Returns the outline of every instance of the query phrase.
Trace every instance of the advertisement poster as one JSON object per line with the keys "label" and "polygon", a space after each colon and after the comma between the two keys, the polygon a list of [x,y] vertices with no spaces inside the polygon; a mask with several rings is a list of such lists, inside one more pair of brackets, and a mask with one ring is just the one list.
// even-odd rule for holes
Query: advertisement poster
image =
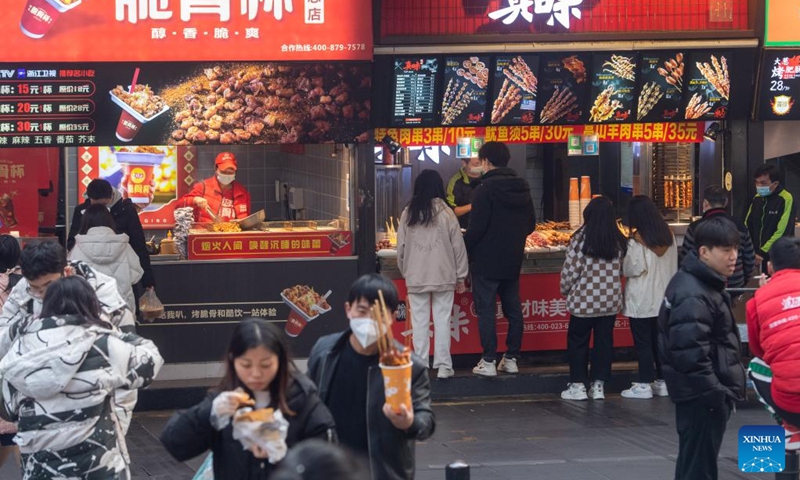
{"label": "advertisement poster", "polygon": [[[38,149],[14,149],[0,150],[0,233],[7,234],[14,232],[23,237],[38,237],[39,225],[55,227],[55,210],[58,193],[55,189],[58,184],[58,150],[40,148]],[[47,193],[46,198],[40,192]]]}
{"label": "advertisement poster", "polygon": [[[527,351],[565,350],[566,346],[569,317],[566,299],[562,297],[559,291],[559,273],[520,275],[520,297],[524,324],[522,350]],[[482,353],[478,328],[478,320],[470,287],[462,294],[456,293],[451,320],[451,351],[452,355]],[[393,329],[395,339],[411,338],[411,330],[406,323],[407,307],[407,291],[404,280],[393,280],[398,289],[401,302],[398,320]],[[620,315],[617,319],[614,332],[614,347],[633,346],[628,319]],[[503,315],[499,300],[496,309],[498,345],[503,350],[508,330],[508,324]]]}
{"label": "advertisement poster", "polygon": [[406,57],[394,59],[394,99],[392,124],[400,126],[423,125],[430,125],[435,123],[437,118],[436,111],[437,75],[440,70],[440,62],[436,57],[424,58],[414,58]]}
{"label": "advertisement poster", "polygon": [[731,57],[730,52],[691,52],[689,56],[688,69],[686,81],[686,91],[683,97],[684,115],[685,120],[721,120],[726,118],[727,114],[731,88],[728,62]]}
{"label": "advertisement poster", "polygon": [[631,121],[636,102],[635,92],[638,55],[632,51],[623,53],[612,53],[594,54],[593,59],[592,82],[591,95],[592,101],[589,113],[589,122],[594,123],[617,123]]}
{"label": "advertisement poster", "polygon": [[800,50],[765,50],[763,58],[761,76],[759,111],[761,120],[800,120],[800,108],[796,108],[795,104],[800,90]]}
{"label": "advertisement poster", "polygon": [[369,63],[265,63],[205,63],[201,64],[153,63],[82,64],[80,68],[63,64],[29,65],[0,64],[0,146],[167,145],[317,143],[350,142],[359,137],[365,140],[370,116],[371,73]]}
{"label": "advertisement poster", "polygon": [[518,55],[514,56],[497,56],[494,70],[494,83],[490,124],[505,124],[514,125],[535,123],[537,106],[537,96],[539,57],[530,55]]}
{"label": "advertisement poster", "polygon": [[642,54],[639,70],[640,84],[636,118],[636,122],[659,121],[668,121],[677,119],[681,104],[684,85],[685,61],[686,54],[682,52],[659,52]]}
{"label": "advertisement poster", "polygon": [[441,112],[442,117],[441,125],[481,125],[485,123],[486,107],[486,96],[489,78],[489,56],[471,56],[469,57],[449,57],[445,59],[445,72],[444,79],[446,87],[444,91]]}
{"label": "advertisement poster", "polygon": [[590,54],[559,55],[553,54],[545,57],[541,68],[539,120],[540,124],[583,124],[588,120],[588,102],[589,86],[587,70],[590,66]]}
{"label": "advertisement poster", "polygon": [[196,154],[193,147],[162,146],[148,146],[146,147],[84,147],[79,150],[79,202],[83,202],[86,187],[90,181],[96,178],[105,179],[126,198],[130,199],[140,210],[139,216],[144,229],[165,229],[174,227],[174,211],[177,200],[190,191],[192,185],[199,180],[192,175],[197,169]]}
{"label": "advertisement poster", "polygon": [[[192,61],[218,60],[241,61],[256,59],[304,61],[315,60],[370,60],[372,56],[372,26],[371,17],[372,3],[368,0],[169,0],[6,0],[0,22],[0,30],[4,32],[4,61],[17,62]],[[341,12],[360,12],[357,16]]]}

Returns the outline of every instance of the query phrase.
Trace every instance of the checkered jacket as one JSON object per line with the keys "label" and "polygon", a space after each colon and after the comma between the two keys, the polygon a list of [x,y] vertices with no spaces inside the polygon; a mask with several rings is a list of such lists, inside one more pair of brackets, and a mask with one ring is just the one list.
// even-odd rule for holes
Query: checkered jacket
{"label": "checkered jacket", "polygon": [[591,257],[583,254],[583,232],[577,232],[571,239],[568,248],[565,262],[561,272],[560,283],[561,294],[566,297],[569,312],[576,317],[598,317],[618,314],[621,310],[623,305],[622,271],[623,265],[622,255],[612,261]]}

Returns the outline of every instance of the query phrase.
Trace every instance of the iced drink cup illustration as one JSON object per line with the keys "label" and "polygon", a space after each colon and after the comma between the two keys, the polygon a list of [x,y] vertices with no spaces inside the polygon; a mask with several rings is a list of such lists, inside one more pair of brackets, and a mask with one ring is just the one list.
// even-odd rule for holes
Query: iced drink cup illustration
{"label": "iced drink cup illustration", "polygon": [[36,39],[44,37],[48,32],[62,13],[66,12],[80,4],[82,0],[28,0],[22,15],[20,22],[20,28],[23,33],[28,36]]}

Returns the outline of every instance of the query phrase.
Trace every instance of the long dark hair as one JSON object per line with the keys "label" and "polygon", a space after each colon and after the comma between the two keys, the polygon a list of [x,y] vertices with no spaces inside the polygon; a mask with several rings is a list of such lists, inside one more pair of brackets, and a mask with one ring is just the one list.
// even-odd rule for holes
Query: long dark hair
{"label": "long dark hair", "polygon": [[226,372],[217,389],[221,392],[234,390],[240,388],[249,391],[245,384],[236,375],[234,360],[242,356],[249,350],[254,348],[263,347],[276,355],[279,363],[276,377],[268,387],[271,399],[277,402],[279,408],[284,414],[292,416],[296,414],[289,407],[287,401],[287,395],[290,377],[290,370],[293,366],[287,347],[281,337],[280,330],[264,320],[255,318],[250,318],[242,321],[236,325],[228,347],[225,360]]}
{"label": "long dark hair", "polygon": [[315,439],[307,439],[292,447],[272,475],[270,480],[367,480],[371,478],[368,466],[364,460],[345,447]]}
{"label": "long dark hair", "polygon": [[112,215],[104,205],[99,204],[95,204],[88,207],[84,212],[81,223],[79,234],[86,235],[90,228],[99,227],[107,227],[116,231],[116,225]]}
{"label": "long dark hair", "polygon": [[643,195],[633,196],[628,206],[628,221],[632,236],[637,232],[647,247],[670,247],[673,243],[673,237],[672,232],[653,201],[648,197]]}
{"label": "long dark hair", "polygon": [[615,213],[612,202],[606,197],[598,197],[591,200],[583,211],[584,223],[580,230],[583,236],[583,244],[582,253],[588,256],[611,261],[626,254],[627,250],[627,240],[617,226]]}
{"label": "long dark hair", "polygon": [[435,213],[433,201],[437,198],[444,200],[446,199],[446,195],[442,178],[438,171],[427,169],[420,173],[415,182],[413,195],[408,207],[409,212],[407,222],[408,226],[420,225],[425,226],[429,225],[433,220]]}
{"label": "long dark hair", "polygon": [[41,318],[68,315],[74,315],[82,318],[87,325],[93,325],[111,329],[111,325],[101,319],[101,307],[95,291],[88,281],[81,277],[73,275],[59,279],[48,286],[43,302]]}
{"label": "long dark hair", "polygon": [[[6,234],[0,235],[0,273],[8,272],[18,266],[21,254],[21,249],[16,238]],[[10,292],[22,277],[19,273],[9,273],[9,279],[5,292]]]}

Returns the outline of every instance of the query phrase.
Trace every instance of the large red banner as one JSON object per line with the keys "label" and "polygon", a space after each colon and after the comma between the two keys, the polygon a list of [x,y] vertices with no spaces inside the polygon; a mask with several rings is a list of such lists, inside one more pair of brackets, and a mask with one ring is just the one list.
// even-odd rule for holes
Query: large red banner
{"label": "large red banner", "polygon": [[[566,300],[561,295],[559,289],[560,274],[556,273],[524,274],[520,276],[520,295],[524,325],[522,351],[536,351],[565,350],[569,317]],[[482,353],[478,328],[478,321],[472,294],[469,288],[464,294],[456,293],[451,320],[451,354],[467,354]],[[617,320],[614,332],[614,347],[629,347],[633,345],[628,319],[620,315]],[[508,329],[508,322],[503,316],[501,305],[498,300],[496,311],[498,343],[499,352],[504,350]],[[398,321],[394,327],[395,338],[411,337],[411,331],[403,321]],[[401,301],[407,297],[407,290],[403,279],[393,281],[398,289]],[[404,300],[398,319],[404,321],[408,302]]]}
{"label": "large red banner", "polygon": [[0,31],[4,32],[3,61],[48,62],[148,61],[259,60],[368,60],[372,58],[372,29],[370,0],[77,0],[8,0],[0,17]]}
{"label": "large red banner", "polygon": [[[25,149],[9,149],[0,151],[0,233],[6,234],[15,232],[24,237],[37,237],[39,225],[53,227],[55,223],[55,211],[58,192],[54,190],[58,183],[58,150],[51,148],[29,148]],[[47,193],[47,197],[40,196],[40,190]],[[53,192],[48,191],[52,185]]]}

